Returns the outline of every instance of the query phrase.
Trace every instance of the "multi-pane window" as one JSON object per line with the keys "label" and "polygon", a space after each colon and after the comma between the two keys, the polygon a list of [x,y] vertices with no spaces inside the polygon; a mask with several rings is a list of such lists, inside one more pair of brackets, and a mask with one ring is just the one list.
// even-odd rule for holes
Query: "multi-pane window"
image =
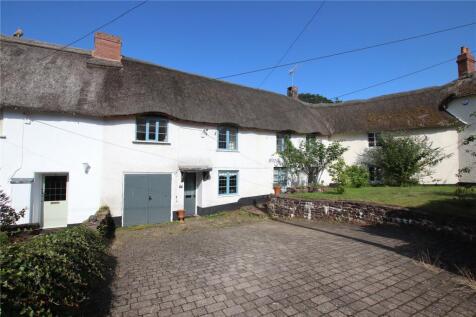
{"label": "multi-pane window", "polygon": [[284,189],[287,187],[288,180],[287,176],[287,172],[286,168],[282,167],[275,167],[274,170],[274,178],[273,180],[274,184],[279,184],[283,190]]}
{"label": "multi-pane window", "polygon": [[381,146],[380,141],[380,133],[378,133],[370,132],[372,133],[368,133],[368,143],[369,147]]}
{"label": "multi-pane window", "polygon": [[219,171],[218,187],[218,191],[219,195],[236,194],[238,191],[238,171]]}
{"label": "multi-pane window", "polygon": [[136,140],[140,141],[159,142],[167,142],[168,120],[163,118],[153,117],[141,117],[136,119]]}
{"label": "multi-pane window", "polygon": [[219,127],[218,130],[218,149],[223,150],[227,150],[232,151],[237,150],[237,142],[238,130],[237,128],[229,127]]}
{"label": "multi-pane window", "polygon": [[375,184],[382,183],[383,179],[382,170],[379,168],[375,166],[368,166],[369,174],[369,182]]}
{"label": "multi-pane window", "polygon": [[286,140],[289,140],[290,136],[288,134],[282,133],[278,133],[276,136],[276,150],[279,154],[279,152],[283,152],[285,150]]}
{"label": "multi-pane window", "polygon": [[67,180],[67,176],[45,176],[44,183],[44,201],[62,201],[66,200]]}

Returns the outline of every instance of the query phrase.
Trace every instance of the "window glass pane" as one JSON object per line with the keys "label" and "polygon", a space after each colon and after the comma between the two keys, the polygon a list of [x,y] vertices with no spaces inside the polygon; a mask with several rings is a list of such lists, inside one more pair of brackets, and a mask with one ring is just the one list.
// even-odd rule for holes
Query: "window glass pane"
{"label": "window glass pane", "polygon": [[138,118],[136,122],[136,139],[139,140],[145,140],[146,138],[146,122],[144,118]]}
{"label": "window glass pane", "polygon": [[219,194],[226,194],[227,192],[227,177],[224,175],[220,175],[219,178]]}
{"label": "window glass pane", "polygon": [[230,131],[229,140],[228,149],[231,150],[236,150],[237,148],[237,144],[236,140],[237,138],[237,134],[235,133],[232,134]]}
{"label": "window glass pane", "polygon": [[219,150],[220,149],[225,149],[227,148],[226,137],[226,129],[224,128],[219,128],[218,143]]}
{"label": "window glass pane", "polygon": [[44,201],[55,201],[66,200],[66,192],[67,176],[45,176],[44,193]]}
{"label": "window glass pane", "polygon": [[236,174],[234,175],[230,175],[229,178],[229,193],[237,193],[237,176]]}
{"label": "window glass pane", "polygon": [[277,142],[276,144],[277,152],[282,152],[283,150],[283,146],[284,140],[283,136],[278,134],[277,137]]}
{"label": "window glass pane", "polygon": [[148,128],[148,140],[151,141],[155,141],[156,139],[156,125],[157,121],[155,120],[148,120],[149,125]]}

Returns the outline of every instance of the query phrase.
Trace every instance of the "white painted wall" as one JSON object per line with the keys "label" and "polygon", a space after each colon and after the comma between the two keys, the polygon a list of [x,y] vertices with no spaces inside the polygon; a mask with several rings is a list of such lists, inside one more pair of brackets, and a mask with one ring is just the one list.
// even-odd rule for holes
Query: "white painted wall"
{"label": "white painted wall", "polygon": [[476,113],[476,96],[469,96],[471,97],[459,98],[451,101],[448,106],[447,111],[459,119],[466,124],[465,129],[458,134],[459,154],[459,164],[460,168],[467,167],[471,167],[471,172],[468,174],[464,174],[460,181],[465,182],[469,182],[476,183],[476,158],[466,151],[475,152],[476,150],[476,145],[474,142],[465,146],[462,143],[464,139],[471,135],[476,135],[476,115],[471,117],[471,114]]}
{"label": "white painted wall", "polygon": [[[459,166],[458,134],[455,128],[447,129],[426,129],[412,130],[411,135],[423,137],[426,136],[433,145],[433,147],[441,147],[445,153],[452,156],[444,160],[432,169],[433,173],[430,177],[423,177],[420,181],[425,184],[456,184],[458,180],[456,176]],[[333,141],[339,141],[348,149],[343,156],[347,164],[356,164],[360,161],[360,157],[368,147],[368,136],[366,132],[361,134],[341,135],[335,135],[330,138]]]}
{"label": "white painted wall", "polygon": [[[20,222],[38,221],[41,211],[41,183],[41,178],[38,173],[69,173],[69,181],[67,190],[68,208],[68,223],[78,223],[83,221],[97,210],[100,199],[100,190],[102,166],[102,142],[94,142],[86,137],[102,138],[102,125],[100,121],[96,120],[55,115],[27,115],[11,112],[5,112],[3,122],[3,133],[5,138],[0,140],[0,186],[12,198],[12,206],[17,209],[28,208],[28,215]],[[9,184],[11,176],[25,178],[36,178],[36,184]],[[92,166],[88,174],[84,173],[83,162],[88,162]]]}
{"label": "white painted wall", "polygon": [[[237,202],[242,197],[272,194],[273,168],[276,164],[276,132],[239,129],[238,138],[238,151],[231,152],[217,150],[217,126],[169,121],[168,144],[144,144],[135,142],[135,118],[127,117],[104,120],[46,114],[26,116],[16,112],[5,112],[3,122],[3,132],[5,139],[0,138],[0,185],[12,198],[13,206],[18,209],[26,207],[30,213],[23,221],[36,221],[31,216],[40,215],[41,207],[41,174],[46,173],[64,172],[69,174],[68,193],[68,223],[79,223],[95,212],[101,204],[108,204],[114,216],[122,216],[123,210],[124,173],[170,173],[172,177],[172,210],[183,209],[183,185],[179,166],[211,166],[210,179],[197,182],[197,205],[203,208]],[[456,183],[455,175],[460,165],[460,152],[457,147],[458,135],[454,129],[428,129],[414,131],[414,135],[427,135],[435,145],[443,148],[454,155],[435,168],[434,178],[441,179],[440,183]],[[355,164],[360,154],[368,147],[367,133],[340,135],[321,138],[326,143],[337,140],[350,149],[343,156],[348,164]],[[218,174],[220,170],[239,170],[237,195],[218,196]],[[36,178],[34,184],[15,185],[8,183],[11,176]],[[291,139],[295,146],[299,146],[305,135],[293,135]],[[84,161],[91,165],[91,170],[86,175],[83,165]],[[325,185],[332,181],[326,172],[323,177]],[[428,178],[425,183],[436,182]],[[471,101],[474,106],[474,97]]]}
{"label": "white painted wall", "polygon": [[[199,183],[197,191],[197,205],[201,207],[207,207],[237,202],[240,198],[254,196],[270,194],[272,190],[273,176],[273,163],[269,160],[275,151],[275,134],[253,131],[239,130],[238,137],[238,151],[221,151],[217,149],[217,127],[173,121],[169,121],[168,144],[151,144],[135,143],[135,118],[130,117],[117,120],[107,120],[104,125],[104,169],[102,185],[101,203],[109,205],[115,217],[123,214],[123,172],[144,173],[172,173],[172,210],[183,209],[183,184],[181,180],[180,166],[208,166],[212,167],[209,179]],[[238,170],[238,194],[224,196],[218,195],[218,174],[220,170]]]}

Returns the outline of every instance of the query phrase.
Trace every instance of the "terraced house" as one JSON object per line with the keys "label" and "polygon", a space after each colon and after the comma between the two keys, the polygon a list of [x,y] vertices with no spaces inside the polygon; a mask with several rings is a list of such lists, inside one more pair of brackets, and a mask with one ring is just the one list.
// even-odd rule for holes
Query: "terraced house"
{"label": "terraced house", "polygon": [[[297,87],[290,87],[285,96],[190,74],[122,56],[120,38],[102,33],[96,33],[93,51],[69,48],[6,36],[1,36],[0,157],[0,185],[11,197],[14,208],[27,208],[28,214],[23,222],[39,222],[44,228],[61,227],[82,222],[101,205],[108,204],[118,224],[129,225],[170,221],[173,217],[173,211],[184,208],[189,215],[202,215],[262,199],[271,193],[274,181],[286,184],[286,173],[279,165],[276,153],[282,148],[285,135],[297,144],[309,134],[326,142],[338,140],[349,148],[344,157],[348,164],[355,163],[363,150],[376,145],[376,136],[383,131],[405,131],[415,135],[426,135],[435,145],[454,155],[437,165],[432,178],[421,179],[423,183],[457,183],[457,170],[468,164],[470,157],[459,144],[466,133],[474,133],[474,119],[468,115],[476,110],[476,79],[473,55],[464,47],[457,59],[459,78],[445,85],[368,99],[332,104],[310,105],[297,100]],[[456,126],[461,123],[473,125],[462,134],[457,132]],[[464,182],[475,182],[476,176],[475,172],[465,176]],[[330,182],[329,175],[324,175],[325,184]]]}

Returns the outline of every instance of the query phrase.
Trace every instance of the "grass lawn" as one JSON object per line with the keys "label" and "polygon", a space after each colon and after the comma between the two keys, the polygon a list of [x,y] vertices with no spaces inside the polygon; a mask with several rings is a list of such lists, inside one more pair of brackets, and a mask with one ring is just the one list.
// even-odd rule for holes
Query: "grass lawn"
{"label": "grass lawn", "polygon": [[449,186],[421,186],[399,187],[378,186],[374,187],[350,188],[346,188],[345,193],[339,194],[333,190],[326,192],[304,193],[298,193],[288,194],[287,196],[296,198],[311,199],[345,200],[364,201],[414,208],[422,212],[436,215],[447,216],[458,216],[476,219],[476,191],[468,195],[466,200],[458,200],[455,195],[456,186],[447,185]]}

